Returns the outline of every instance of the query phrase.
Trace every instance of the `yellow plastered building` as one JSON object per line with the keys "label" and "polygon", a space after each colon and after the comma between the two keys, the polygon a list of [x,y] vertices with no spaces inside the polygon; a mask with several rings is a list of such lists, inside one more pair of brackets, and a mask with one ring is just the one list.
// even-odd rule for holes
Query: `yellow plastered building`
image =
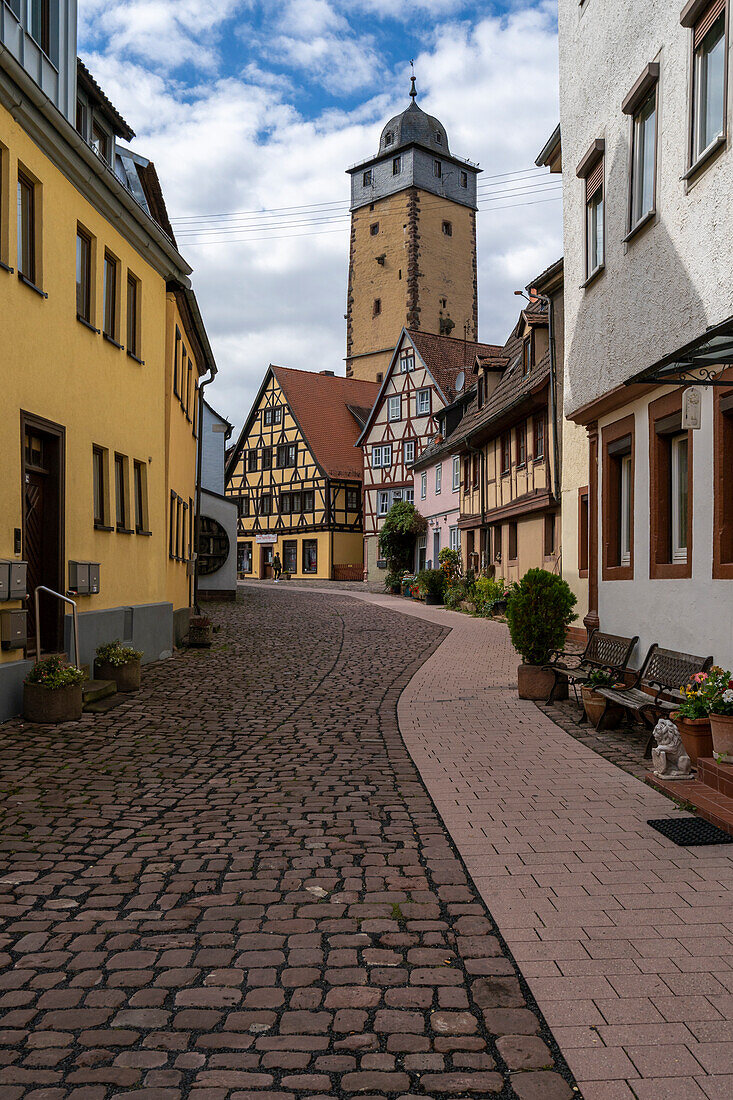
{"label": "yellow plastered building", "polygon": [[238,574],[243,579],[266,579],[272,576],[277,557],[286,576],[309,579],[362,580],[363,572],[362,453],[355,445],[380,389],[376,384],[337,376],[328,371],[317,373],[270,365],[227,465],[227,494],[238,502]]}
{"label": "yellow plastered building", "polygon": [[[0,413],[0,636],[0,719],[19,712],[24,678],[38,654],[63,653],[90,667],[98,644],[118,638],[142,650],[145,662],[167,656],[186,629],[191,604],[199,378],[216,369],[189,280],[190,268],[177,251],[154,166],[119,143],[134,134],[75,55],[75,4],[60,4],[51,9],[51,37],[40,52],[30,30],[1,4],[0,39],[0,346],[4,390]],[[61,600],[42,591],[37,622],[33,595],[40,586],[74,600],[79,612],[79,654],[74,654],[71,614]],[[61,74],[53,81],[48,62]]]}

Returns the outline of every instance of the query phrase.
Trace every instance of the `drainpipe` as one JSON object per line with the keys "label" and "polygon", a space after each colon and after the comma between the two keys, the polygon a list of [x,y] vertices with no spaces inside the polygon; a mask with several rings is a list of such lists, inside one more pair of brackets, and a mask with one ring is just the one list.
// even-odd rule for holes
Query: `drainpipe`
{"label": "drainpipe", "polygon": [[485,524],[484,474],[485,473],[484,462],[484,454],[482,449],[473,447],[466,441],[466,447],[469,453],[479,455],[479,488],[480,510],[481,522],[479,534],[479,548],[478,552],[479,562],[479,573],[481,570],[481,536],[482,530]]}
{"label": "drainpipe", "polygon": [[[554,309],[552,300],[548,295],[542,294],[534,290],[533,295],[547,304],[548,312],[548,338],[550,357],[550,380],[549,393],[550,415],[552,423],[553,471],[553,495],[558,506],[561,502],[560,497],[560,466],[559,439],[557,419],[557,371],[554,326]],[[526,298],[524,291],[514,291],[515,295]]]}

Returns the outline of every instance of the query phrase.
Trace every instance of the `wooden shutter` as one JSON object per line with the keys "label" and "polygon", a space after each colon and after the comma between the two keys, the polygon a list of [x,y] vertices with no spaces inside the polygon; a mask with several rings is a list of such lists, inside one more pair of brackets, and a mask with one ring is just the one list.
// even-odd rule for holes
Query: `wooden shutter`
{"label": "wooden shutter", "polygon": [[588,202],[596,192],[603,184],[604,180],[604,157],[601,157],[596,165],[586,178],[586,202]]}
{"label": "wooden shutter", "polygon": [[695,25],[693,41],[695,50],[698,47],[712,26],[718,18],[725,10],[726,0],[714,0],[707,9],[701,16]]}

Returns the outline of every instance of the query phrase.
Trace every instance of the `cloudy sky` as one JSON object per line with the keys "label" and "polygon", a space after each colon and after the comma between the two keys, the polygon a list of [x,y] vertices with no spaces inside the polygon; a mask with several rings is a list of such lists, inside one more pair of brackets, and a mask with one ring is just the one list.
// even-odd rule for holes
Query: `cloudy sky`
{"label": "cloudy sky", "polygon": [[383,122],[408,104],[410,59],[414,59],[421,107],[438,116],[447,128],[452,151],[481,164],[478,219],[480,338],[502,343],[517,314],[514,292],[561,255],[561,208],[558,179],[534,168],[534,159],[557,122],[556,4],[550,0],[207,0],[80,0],[79,53],[137,134],[133,147],[156,162],[180,249],[194,268],[193,281],[221,373],[211,391],[211,402],[240,427],[269,361],[300,368],[344,370],[346,281],[348,258],[348,166],[376,152]]}

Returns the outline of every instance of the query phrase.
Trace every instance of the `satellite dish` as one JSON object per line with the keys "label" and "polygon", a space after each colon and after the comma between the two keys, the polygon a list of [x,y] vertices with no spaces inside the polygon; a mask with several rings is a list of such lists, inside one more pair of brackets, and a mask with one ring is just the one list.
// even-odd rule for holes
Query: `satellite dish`
{"label": "satellite dish", "polygon": [[465,380],[465,371],[460,371],[456,379],[456,392],[460,392],[464,388]]}

